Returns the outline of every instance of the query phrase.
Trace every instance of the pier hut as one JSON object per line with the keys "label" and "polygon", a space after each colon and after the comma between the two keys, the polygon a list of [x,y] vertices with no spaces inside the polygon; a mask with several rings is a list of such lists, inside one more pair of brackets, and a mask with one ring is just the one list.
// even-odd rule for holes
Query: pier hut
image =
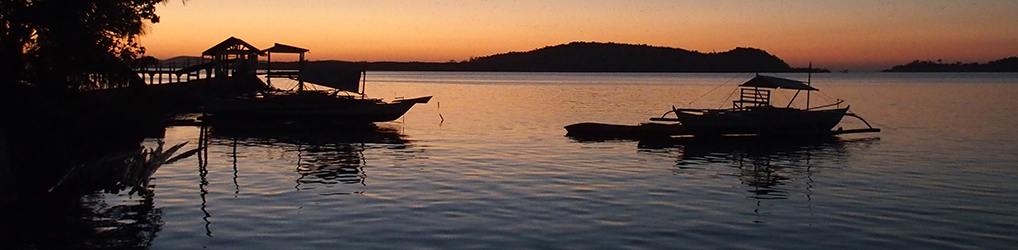
{"label": "pier hut", "polygon": [[[148,84],[163,84],[163,77],[168,75],[169,83],[180,83],[200,79],[236,77],[254,78],[258,75],[265,75],[267,83],[271,85],[272,78],[284,78],[298,81],[298,88],[303,89],[304,83],[310,81],[304,75],[307,49],[284,44],[276,43],[270,49],[260,50],[251,44],[235,37],[231,37],[202,52],[201,57],[193,63],[189,60],[181,64],[175,62],[165,63],[156,61],[144,64],[140,63],[133,69],[145,80],[146,75]],[[278,68],[273,68],[272,54],[278,53],[293,54],[299,54],[299,61],[296,67],[291,65]],[[311,76],[316,81],[321,81],[321,71]],[[264,65],[259,65],[259,56],[267,57]],[[338,78],[345,79],[350,79],[350,74],[344,74]],[[260,71],[259,66],[265,66],[264,71]],[[180,78],[186,74],[185,80]],[[176,82],[172,79],[176,75]],[[356,88],[350,91],[356,92]]]}
{"label": "pier hut", "polygon": [[209,57],[212,64],[213,72],[207,72],[209,78],[213,74],[217,77],[232,76],[255,76],[256,72],[256,67],[258,60],[258,56],[264,53],[252,45],[240,39],[231,37],[201,53],[203,57]]}
{"label": "pier hut", "polygon": [[[271,78],[285,78],[297,81],[296,91],[303,91],[305,88],[305,83],[311,83],[336,89],[356,93],[363,95],[363,84],[362,80],[365,73],[361,68],[356,70],[314,67],[309,68],[305,66],[306,63],[305,54],[310,50],[293,46],[277,43],[272,47],[261,52],[267,57],[266,68],[266,79],[271,87]],[[273,70],[271,55],[277,53],[300,54],[297,69],[277,69]]]}
{"label": "pier hut", "polygon": [[[351,69],[338,69],[328,66],[306,64],[305,54],[310,50],[294,46],[276,43],[270,48],[262,50],[236,37],[231,37],[202,52],[201,58],[193,63],[189,58],[186,62],[159,62],[154,60],[147,60],[152,62],[136,65],[134,71],[143,77],[148,76],[146,100],[168,112],[198,112],[209,96],[226,97],[274,89],[271,83],[272,78],[284,78],[297,81],[296,91],[304,91],[307,83],[314,84],[363,95],[363,81],[365,74],[363,67]],[[287,62],[282,65],[273,65],[271,56],[278,53],[299,54],[300,59],[296,67],[291,63]],[[259,56],[266,56],[264,71],[259,71]],[[169,82],[163,83],[164,76],[168,76]],[[265,73],[265,82],[258,77]],[[175,82],[172,76],[176,76]]]}
{"label": "pier hut", "polygon": [[[271,78],[286,78],[298,80],[298,87],[301,91],[303,88],[303,82],[299,77],[301,71],[303,71],[305,63],[305,54],[310,50],[293,46],[277,43],[275,43],[273,47],[262,51],[267,56],[266,65],[266,77],[267,83],[271,85]],[[272,53],[280,53],[299,54],[299,67],[296,71],[292,70],[280,70],[272,71]]]}

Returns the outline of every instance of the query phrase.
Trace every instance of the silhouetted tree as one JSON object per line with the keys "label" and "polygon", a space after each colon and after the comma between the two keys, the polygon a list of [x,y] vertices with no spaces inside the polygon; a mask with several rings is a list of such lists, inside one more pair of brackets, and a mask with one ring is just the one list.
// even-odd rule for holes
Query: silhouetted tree
{"label": "silhouetted tree", "polygon": [[118,150],[135,148],[143,137],[143,130],[160,119],[142,100],[141,89],[132,89],[131,94],[101,95],[74,94],[84,89],[141,84],[141,79],[127,65],[145,51],[137,42],[137,37],[143,34],[148,23],[156,23],[159,19],[155,12],[155,5],[167,0],[0,0],[0,111],[10,118],[0,120],[0,143],[7,143],[5,147],[0,147],[0,175],[0,194],[11,193],[6,187],[16,187],[19,192],[33,192],[43,190],[59,177],[53,173],[66,173],[70,167]]}
{"label": "silhouetted tree", "polygon": [[156,23],[159,19],[155,12],[155,5],[167,0],[2,0],[0,4],[0,69],[0,86],[6,90],[19,85],[30,85],[49,90],[73,90],[93,88],[98,84],[109,84],[120,86],[140,83],[140,79],[130,71],[127,62],[144,53],[144,48],[138,45],[136,38],[143,33],[147,22]]}
{"label": "silhouetted tree", "polygon": [[1018,72],[1018,57],[1010,57],[982,64],[974,62],[970,63],[957,62],[953,63],[944,63],[939,58],[936,62],[932,61],[925,61],[915,60],[907,64],[893,66],[891,69],[883,70],[883,72]]}

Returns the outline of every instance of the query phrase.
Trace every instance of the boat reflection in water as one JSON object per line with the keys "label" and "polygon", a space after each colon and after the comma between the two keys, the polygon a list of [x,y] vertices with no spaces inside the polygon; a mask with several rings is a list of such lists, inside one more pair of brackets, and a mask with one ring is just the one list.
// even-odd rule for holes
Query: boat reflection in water
{"label": "boat reflection in water", "polygon": [[[838,164],[845,161],[854,147],[866,147],[880,138],[845,139],[834,136],[828,136],[797,138],[780,138],[750,136],[746,137],[725,137],[705,138],[683,137],[640,141],[639,148],[646,150],[654,150],[669,149],[679,153],[676,165],[677,171],[692,171],[696,169],[710,169],[716,171],[721,175],[730,175],[738,178],[742,184],[746,185],[751,198],[760,199],[788,199],[790,192],[806,191],[805,196],[809,198],[813,172],[823,169],[842,167]],[[795,190],[802,186],[806,190]]]}
{"label": "boat reflection in water", "polygon": [[[365,185],[366,175],[363,168],[366,163],[364,151],[369,149],[380,148],[400,150],[407,148],[409,142],[399,130],[391,124],[378,124],[292,123],[252,126],[248,125],[218,124],[206,129],[209,133],[209,143],[231,147],[234,166],[236,170],[238,147],[258,147],[281,148],[285,151],[297,153],[295,172],[299,174],[295,188],[299,190],[312,189],[320,185],[330,186],[340,184],[350,184]],[[348,194],[359,193],[358,190],[353,192],[338,192],[329,194]]]}

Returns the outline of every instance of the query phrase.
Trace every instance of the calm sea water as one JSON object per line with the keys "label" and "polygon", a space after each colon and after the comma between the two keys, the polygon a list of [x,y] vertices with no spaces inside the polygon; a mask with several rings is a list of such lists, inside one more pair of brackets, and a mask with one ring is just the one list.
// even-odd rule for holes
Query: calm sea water
{"label": "calm sea water", "polygon": [[[168,127],[165,140],[169,145],[187,141],[192,149],[207,135],[209,146],[204,154],[161,167],[154,177],[154,199],[146,200],[125,194],[96,197],[106,208],[119,205],[142,206],[151,226],[136,235],[150,238],[151,249],[793,249],[1009,249],[1018,243],[1018,74],[816,74],[811,79],[821,92],[810,96],[813,106],[842,99],[883,133],[844,135],[835,140],[787,143],[742,141],[650,145],[636,141],[587,141],[566,137],[563,126],[580,122],[636,124],[676,107],[729,107],[732,90],[752,74],[641,74],[368,72],[366,94],[387,99],[433,95],[431,104],[414,107],[403,119],[365,130],[260,131],[256,128],[239,129],[187,127]],[[866,125],[847,117],[840,126],[854,128]],[[777,103],[785,103],[795,92],[774,94]],[[788,77],[806,80],[806,75],[784,74]]]}

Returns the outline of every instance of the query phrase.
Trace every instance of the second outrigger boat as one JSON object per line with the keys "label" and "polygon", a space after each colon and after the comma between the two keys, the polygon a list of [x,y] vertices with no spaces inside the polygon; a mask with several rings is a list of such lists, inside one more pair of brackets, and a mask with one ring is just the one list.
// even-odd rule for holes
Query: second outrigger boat
{"label": "second outrigger boat", "polygon": [[[739,86],[739,100],[733,100],[732,107],[727,109],[695,109],[674,107],[660,117],[649,118],[653,122],[679,122],[677,124],[645,123],[635,126],[588,123],[582,123],[566,126],[567,135],[580,137],[641,138],[678,135],[683,136],[708,137],[721,136],[781,136],[786,137],[825,136],[850,133],[880,132],[880,128],[873,128],[867,121],[855,114],[848,112],[849,106],[842,107],[843,101],[838,99],[835,103],[814,107],[809,106],[810,91],[819,91],[806,82],[771,76],[758,75]],[[779,89],[796,90],[795,94],[785,107],[774,106],[771,102],[771,92]],[[844,116],[856,117],[869,128],[857,129],[832,129],[840,123]],[[806,108],[791,107],[794,100],[802,91],[806,91]]]}
{"label": "second outrigger boat", "polygon": [[[746,135],[773,135],[794,136],[827,135],[846,133],[879,132],[878,128],[873,128],[869,123],[857,115],[848,112],[849,106],[841,107],[843,100],[838,100],[834,103],[815,107],[809,107],[809,99],[810,91],[819,91],[806,82],[770,76],[758,75],[739,86],[739,100],[733,100],[731,109],[684,109],[674,108],[660,117],[651,118],[652,121],[660,121],[679,122],[685,134],[697,136]],[[796,93],[785,107],[776,107],[771,104],[771,92],[778,89],[796,90]],[[846,115],[860,119],[869,128],[865,129],[846,130],[842,129],[832,130]],[[803,109],[791,107],[795,99],[803,91],[807,92],[807,107]],[[673,113],[674,119],[667,116]]]}
{"label": "second outrigger boat", "polygon": [[[728,135],[821,135],[868,132],[879,132],[878,128],[873,128],[869,123],[857,115],[848,112],[849,106],[840,107],[844,103],[841,99],[833,103],[816,107],[809,107],[809,92],[818,90],[806,82],[770,76],[759,75],[740,85],[738,100],[733,100],[731,109],[684,109],[674,108],[660,117],[651,118],[652,121],[664,121],[679,122],[687,134],[705,136]],[[785,107],[776,107],[771,104],[771,92],[778,89],[796,90],[796,93]],[[832,130],[845,116],[855,117],[862,121],[869,128],[850,130]],[[807,108],[801,109],[790,106],[803,90],[807,94]],[[674,118],[667,116],[674,113]]]}

